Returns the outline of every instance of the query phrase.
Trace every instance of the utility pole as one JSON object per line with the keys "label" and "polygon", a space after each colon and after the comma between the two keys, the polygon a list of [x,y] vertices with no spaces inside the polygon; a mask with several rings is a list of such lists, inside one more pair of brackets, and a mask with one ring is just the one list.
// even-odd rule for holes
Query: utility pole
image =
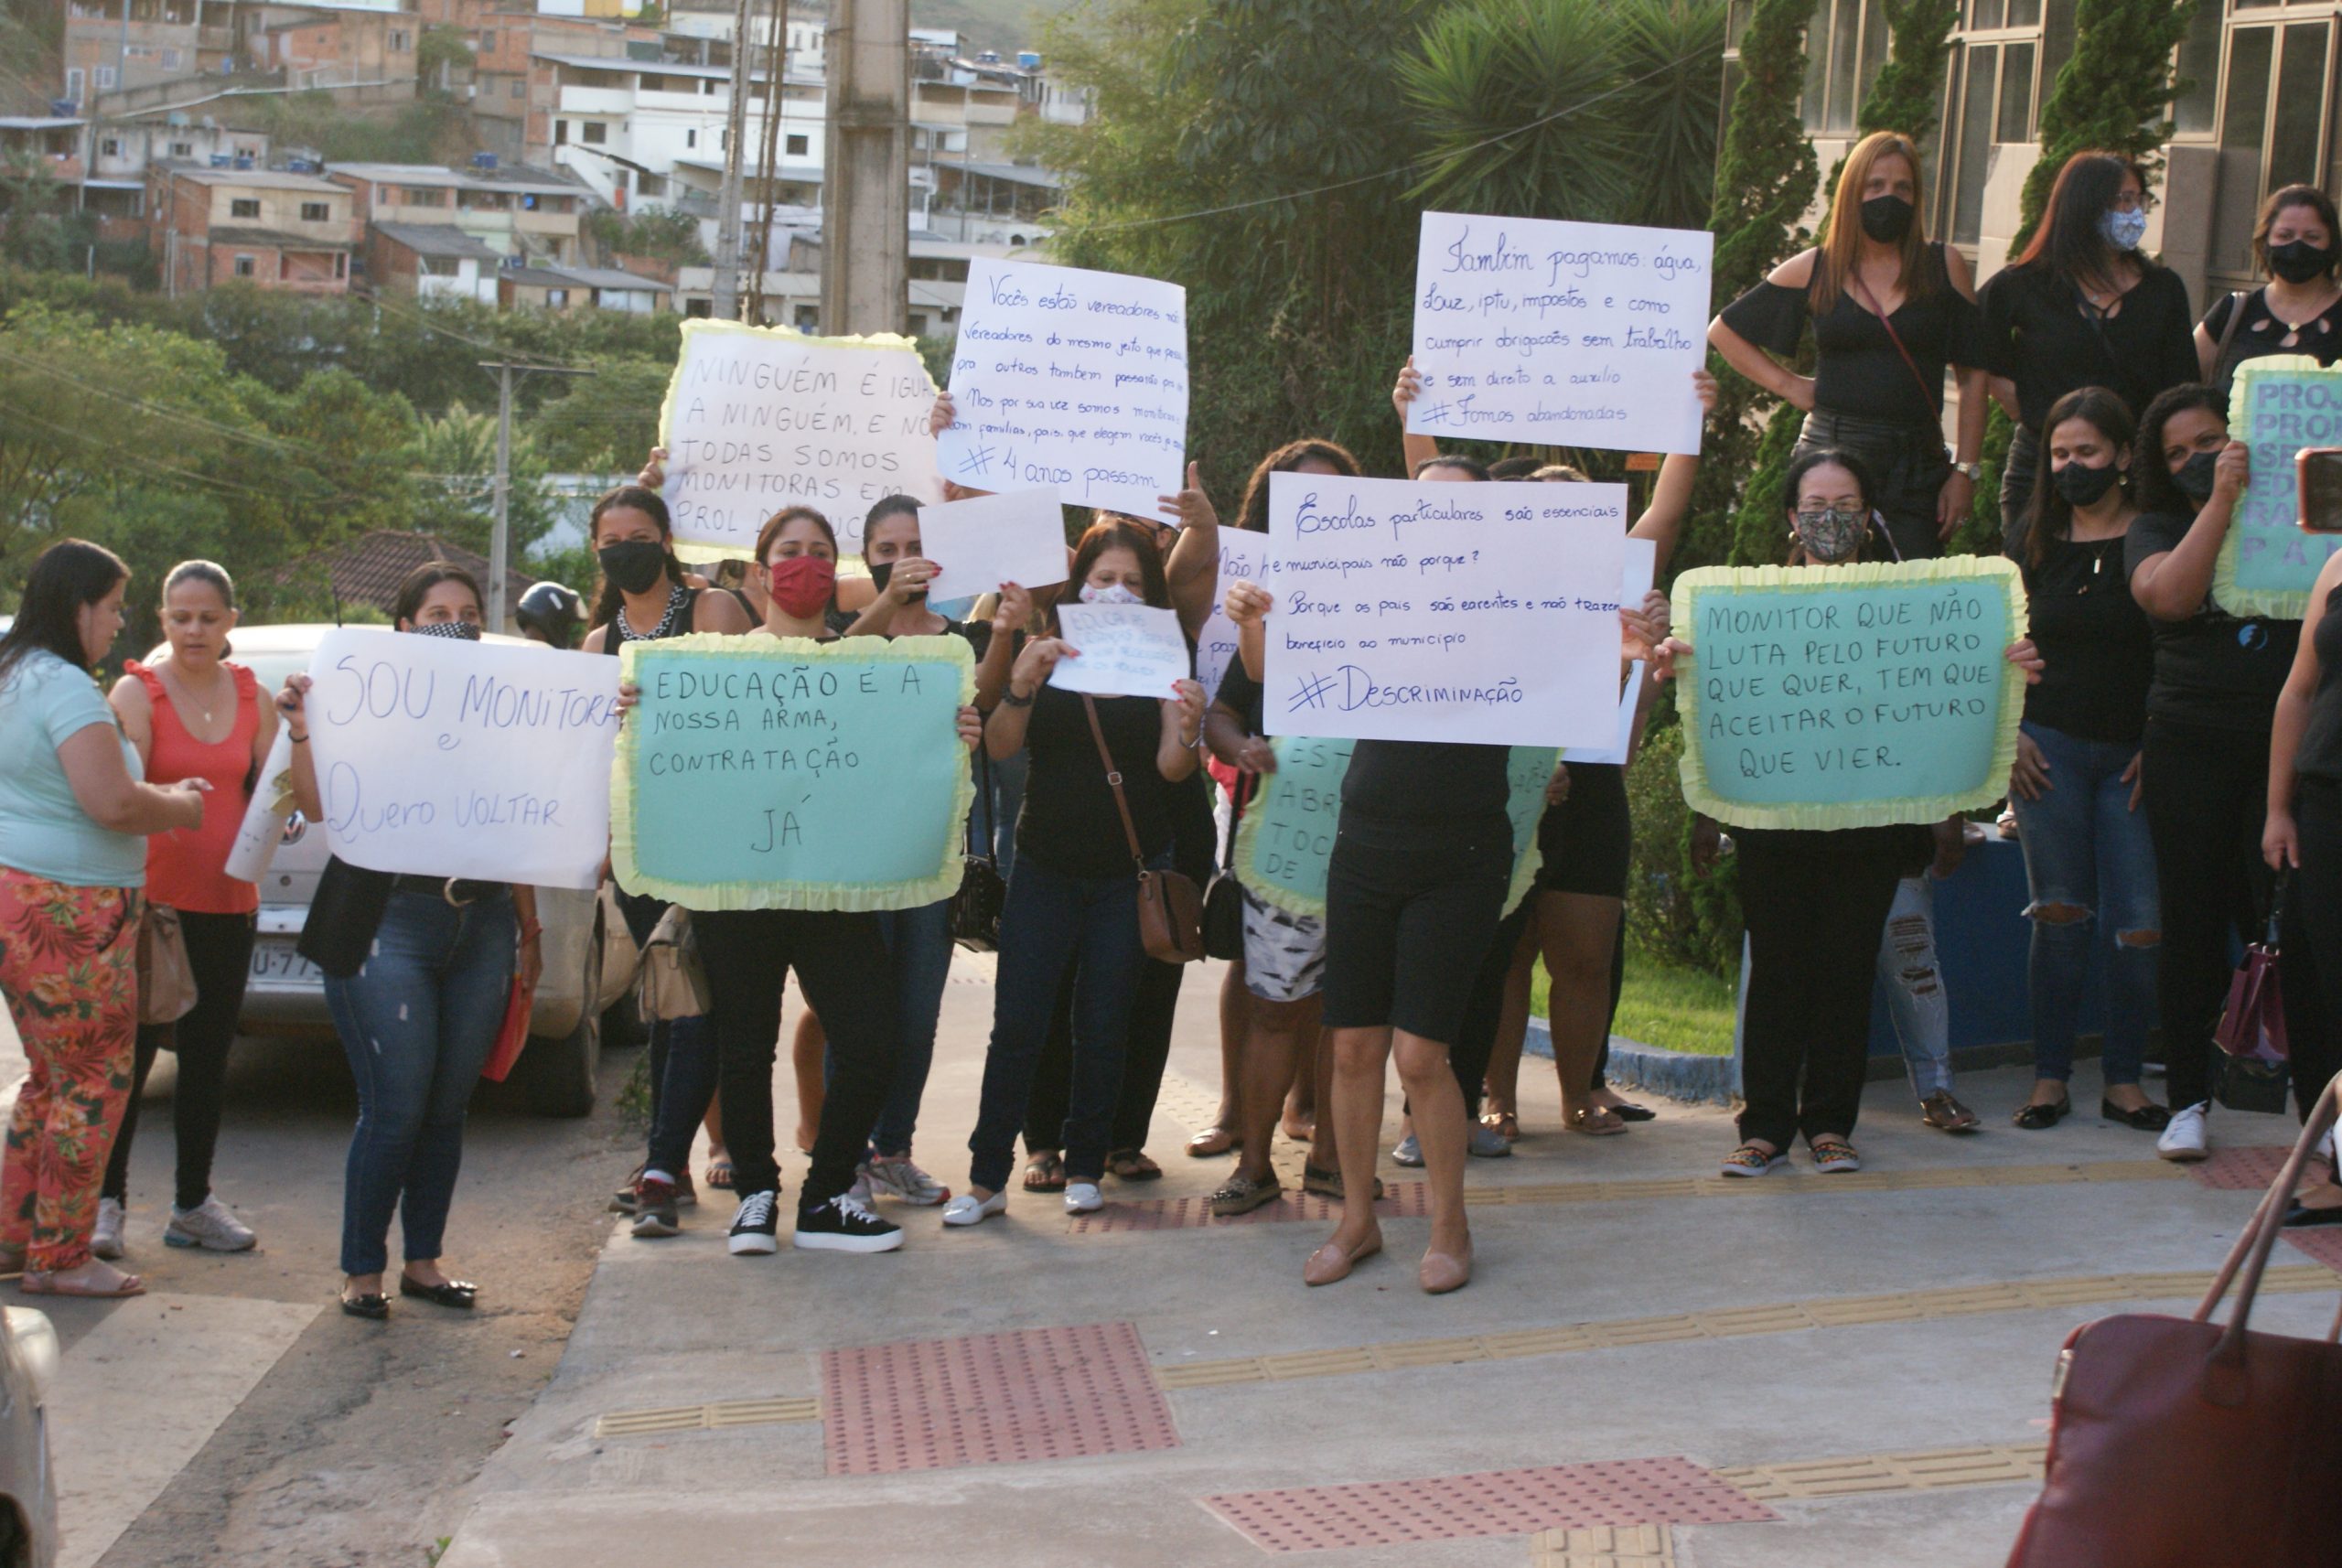
{"label": "utility pole", "polygon": [[741,166],[745,152],[745,117],[751,71],[752,45],[750,36],[755,0],[736,0],[729,102],[727,106],[724,170],[719,188],[719,229],[713,285],[712,315],[718,319],[737,319],[740,247]]}
{"label": "utility pole", "polygon": [[506,630],[506,589],[510,555],[510,508],[512,392],[514,372],[584,376],[596,373],[590,370],[507,360],[478,362],[479,368],[498,372],[499,402],[495,468],[492,481],[493,512],[489,559],[491,582],[487,590],[488,629],[496,634]]}
{"label": "utility pole", "polygon": [[759,155],[761,198],[758,207],[759,225],[755,240],[747,307],[742,318],[755,325],[763,325],[764,278],[770,265],[770,241],[775,216],[777,151],[785,107],[786,30],[789,10],[788,0],[773,0],[771,17],[772,33],[768,56],[768,82]]}
{"label": "utility pole", "polygon": [[822,331],[833,335],[903,332],[907,317],[910,81],[908,0],[833,0],[826,49],[830,79],[825,140],[821,309]]}

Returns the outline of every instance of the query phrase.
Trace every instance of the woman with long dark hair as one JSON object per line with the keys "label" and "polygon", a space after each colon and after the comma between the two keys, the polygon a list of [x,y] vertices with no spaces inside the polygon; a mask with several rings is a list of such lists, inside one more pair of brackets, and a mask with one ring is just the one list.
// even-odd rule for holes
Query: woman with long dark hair
{"label": "woman with long dark hair", "polygon": [[2059,169],[2039,224],[2023,253],[1980,290],[1983,356],[1991,372],[1993,395],[2016,424],[2004,468],[2000,495],[2004,541],[2015,550],[2036,480],[2039,448],[2048,411],[2064,394],[2086,386],[2106,386],[2133,409],[2143,409],[2165,389],[2194,381],[2199,373],[2186,286],[2179,277],[2139,251],[2147,225],[2145,182],[2142,169],[2120,154],[2095,150],[2077,153]]}
{"label": "woman with long dark hair", "polygon": [[2041,681],[2029,688],[2009,790],[2028,875],[2031,931],[2028,973],[2036,1083],[2014,1122],[2026,1130],[2051,1127],[2072,1110],[2068,1087],[2091,951],[2111,931],[2103,1039],[2101,1117],[2141,1130],[2161,1132],[2169,1118],[2140,1088],[2162,928],[2154,843],[2140,804],[2140,754],[2154,656],[2151,626],[2130,592],[2122,568],[2127,536],[2140,511],[2133,497],[2135,428],[2128,408],[2107,388],[2084,388],[2057,400],[2045,419],[2047,466],[2040,474],[2019,560],[2028,597],[2030,633],[2047,663]]}
{"label": "woman with long dark hair", "polygon": [[[1976,341],[1976,292],[1961,252],[1925,237],[1920,154],[1911,138],[1883,130],[1864,138],[1849,152],[1819,244],[1780,263],[1764,282],[1725,307],[1709,327],[1709,341],[1739,373],[1807,413],[1796,455],[1833,448],[1860,456],[1877,485],[1875,502],[1902,559],[1933,558],[1970,510],[1986,420],[1985,376]],[[1956,460],[1947,454],[1941,432],[1946,367],[1957,367],[1961,393]],[[1817,352],[1815,374],[1803,377],[1789,368],[1810,322]]]}
{"label": "woman with long dark hair", "polygon": [[31,1294],[113,1297],[140,1294],[143,1283],[90,1252],[104,1168],[131,1085],[137,1011],[134,951],[143,903],[148,834],[200,829],[206,817],[205,782],[191,778],[163,788],[142,782],[142,761],[91,675],[121,630],[128,568],[103,547],[71,538],[49,546],[33,564],[11,627],[0,638],[0,984],[28,1062],[0,1163],[0,1270],[23,1270],[22,1288]]}
{"label": "woman with long dark hair", "polygon": [[2342,225],[2332,199],[2315,185],[2294,184],[2272,193],[2261,207],[2251,242],[2255,263],[2269,281],[2258,289],[2234,292],[2213,303],[2194,332],[2201,379],[2227,396],[2236,368],[2252,359],[2279,354],[2309,356],[2330,367],[2342,354]]}

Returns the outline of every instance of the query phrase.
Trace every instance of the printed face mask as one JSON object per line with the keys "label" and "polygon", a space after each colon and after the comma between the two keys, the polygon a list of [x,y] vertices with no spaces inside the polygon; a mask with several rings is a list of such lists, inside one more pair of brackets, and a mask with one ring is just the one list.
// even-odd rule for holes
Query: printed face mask
{"label": "printed face mask", "polygon": [[1879,243],[1894,243],[1901,241],[1907,233],[1915,213],[1914,204],[1901,197],[1889,194],[1872,198],[1862,202],[1860,211],[1861,225],[1865,235]]}
{"label": "printed face mask", "polygon": [[2122,476],[2113,463],[2093,467],[2076,462],[2069,462],[2055,471],[2053,481],[2059,494],[2075,508],[2086,508],[2099,501],[2112,489]]}
{"label": "printed face mask", "polygon": [[1795,514],[1795,533],[1810,561],[1820,564],[1837,564],[1853,559],[1859,549],[1867,521],[1866,514],[1852,510],[1827,508]]}
{"label": "printed face mask", "polygon": [[444,621],[414,624],[411,629],[414,634],[443,639],[470,641],[479,641],[482,636],[482,628],[478,623],[461,620]]}
{"label": "printed face mask", "polygon": [[597,550],[597,560],[606,577],[624,593],[639,595],[648,592],[665,573],[666,549],[657,542],[639,540],[614,543]]}
{"label": "printed face mask", "polygon": [[819,556],[807,554],[787,558],[772,564],[768,571],[768,590],[773,602],[788,616],[800,619],[811,618],[830,602],[835,581],[835,564]]}
{"label": "printed face mask", "polygon": [[2337,254],[2335,248],[2314,246],[2305,241],[2297,240],[2269,248],[2268,256],[2271,271],[2283,280],[2298,285],[2311,283],[2335,264]]}
{"label": "printed face mask", "polygon": [[2215,488],[2218,451],[2199,451],[2190,456],[2173,477],[2177,488],[2199,508],[2208,500]]}
{"label": "printed face mask", "polygon": [[1080,601],[1086,604],[1125,605],[1139,605],[1144,602],[1142,596],[1123,584],[1117,583],[1101,587],[1094,584],[1086,584],[1080,590]]}
{"label": "printed face mask", "polygon": [[2100,220],[2101,235],[2119,252],[2129,252],[2136,249],[2143,239],[2147,225],[2146,213],[2141,209],[2110,209]]}

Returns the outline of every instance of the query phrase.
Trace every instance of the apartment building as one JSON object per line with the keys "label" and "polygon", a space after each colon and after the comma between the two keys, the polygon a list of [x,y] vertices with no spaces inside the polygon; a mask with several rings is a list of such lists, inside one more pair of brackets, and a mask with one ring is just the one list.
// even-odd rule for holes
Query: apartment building
{"label": "apartment building", "polygon": [[590,190],[552,170],[505,167],[490,155],[482,155],[478,166],[461,170],[436,166],[354,162],[332,164],[327,176],[353,197],[357,217],[364,223],[414,226],[447,225],[472,236],[500,256],[564,263],[576,257],[581,217],[593,201]]}
{"label": "apartment building", "polygon": [[149,166],[145,200],[149,244],[159,263],[166,290],[174,296],[233,282],[295,293],[347,293],[359,232],[350,189],[320,177],[262,169],[194,167],[166,163]]}
{"label": "apartment building", "polygon": [[66,0],[64,24],[64,99],[86,109],[95,93],[164,83],[195,74],[217,71],[235,52],[232,0]]}
{"label": "apartment building", "polygon": [[[716,209],[678,199],[678,164],[720,171],[725,154],[731,71],[729,66],[702,65],[659,59],[623,59],[540,52],[532,58],[552,90],[553,107],[543,127],[544,143],[531,145],[530,156],[571,171],[613,207],[673,209],[713,220]],[[822,78],[790,72],[778,87],[780,121],[775,152],[782,175],[818,188],[822,165],[825,98]],[[759,147],[768,106],[776,97],[775,87],[760,70],[751,77],[747,136],[750,150]]]}
{"label": "apartment building", "polygon": [[416,77],[416,57],[424,19],[414,11],[320,5],[313,6],[269,6],[281,19],[247,27],[242,42],[248,62],[262,71],[285,73],[286,86],[296,90],[334,86],[406,86],[411,91]]}

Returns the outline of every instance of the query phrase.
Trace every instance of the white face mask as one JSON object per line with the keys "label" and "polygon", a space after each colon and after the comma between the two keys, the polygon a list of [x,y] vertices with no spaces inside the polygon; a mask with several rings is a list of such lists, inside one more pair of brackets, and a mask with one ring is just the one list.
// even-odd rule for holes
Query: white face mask
{"label": "white face mask", "polygon": [[1086,604],[1125,605],[1139,605],[1144,602],[1142,596],[1124,585],[1117,583],[1101,587],[1094,584],[1086,584],[1080,590],[1080,601]]}

